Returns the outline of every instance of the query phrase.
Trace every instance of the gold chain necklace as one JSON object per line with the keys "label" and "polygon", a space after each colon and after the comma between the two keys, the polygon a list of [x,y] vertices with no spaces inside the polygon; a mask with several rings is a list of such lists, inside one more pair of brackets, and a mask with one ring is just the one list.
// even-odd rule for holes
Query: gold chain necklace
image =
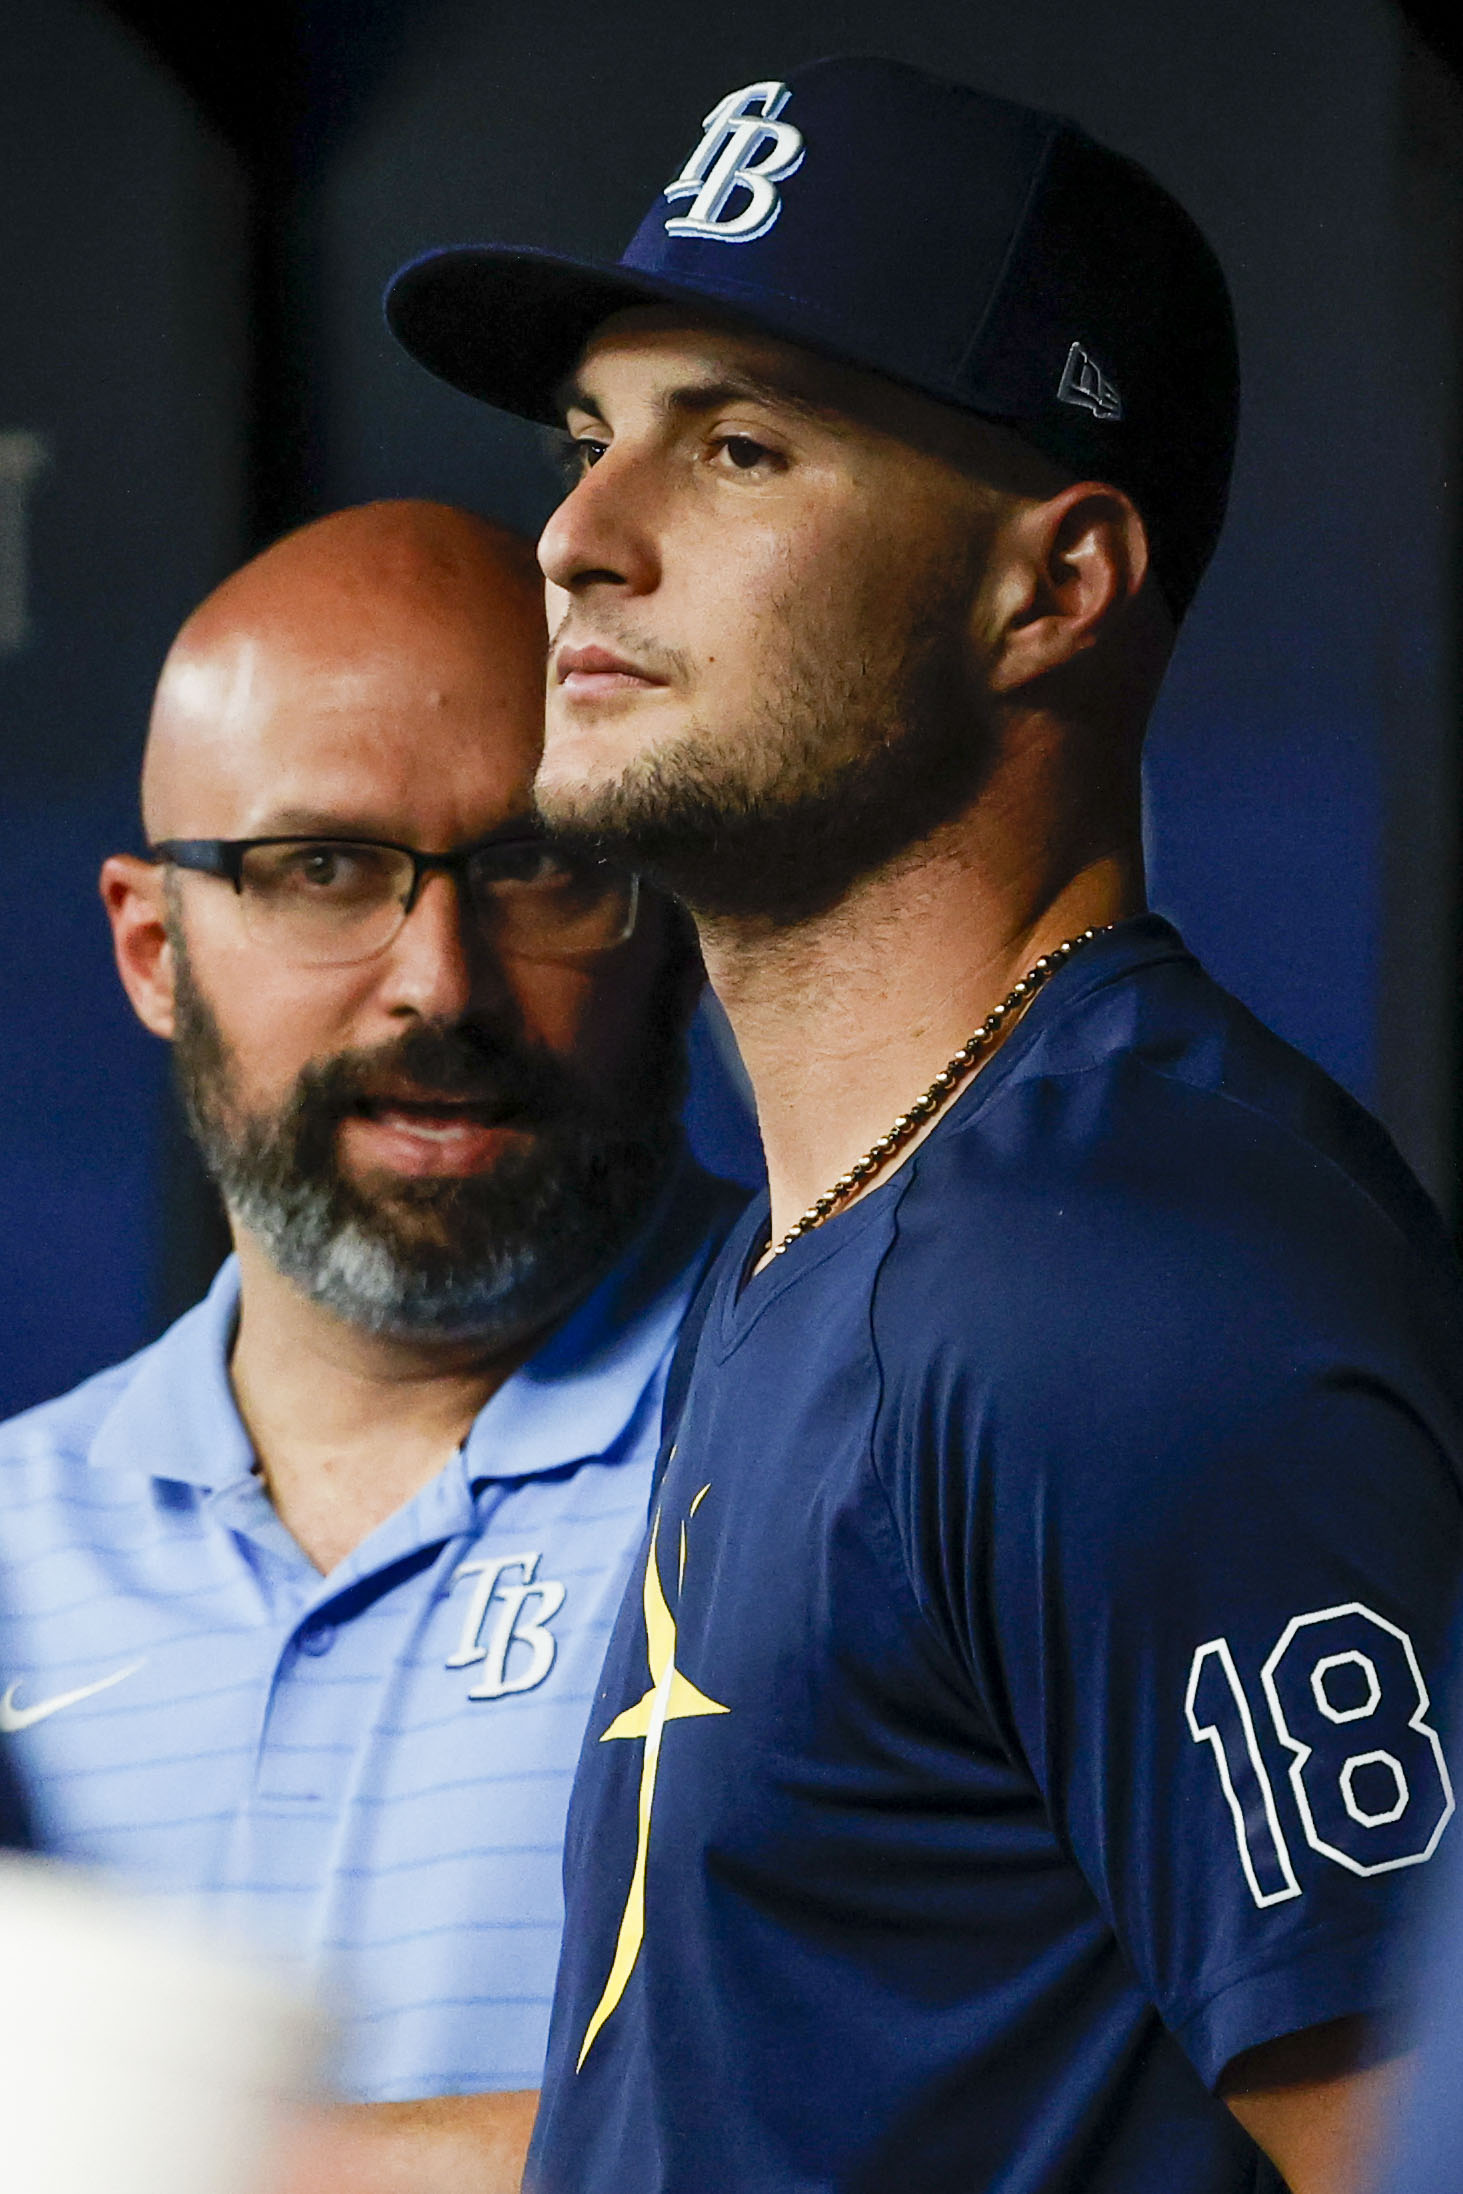
{"label": "gold chain necklace", "polygon": [[950,1096],[980,1062],[980,1055],[1013,1016],[1019,1016],[1052,975],[1074,954],[1115,925],[1090,928],[1060,943],[1034,963],[904,1114],[808,1208],[767,1255],[769,1261],[782,1255],[796,1240],[813,1230],[887,1163],[890,1157],[939,1111]]}

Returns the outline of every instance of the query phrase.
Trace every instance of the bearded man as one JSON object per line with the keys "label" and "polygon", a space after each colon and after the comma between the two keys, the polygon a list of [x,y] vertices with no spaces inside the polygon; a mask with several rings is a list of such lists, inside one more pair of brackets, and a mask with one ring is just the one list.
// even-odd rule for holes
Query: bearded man
{"label": "bearded man", "polygon": [[152,718],[142,788],[149,854],[109,859],[101,879],[123,985],[147,1028],[171,1040],[192,1128],[226,1203],[236,1250],[207,1299],[143,1354],[4,1428],[0,1713],[44,1843],[176,1898],[313,1975],[341,2014],[343,2110],[328,2141],[333,2169],[361,2187],[516,2188],[543,2054],[560,1921],[559,1857],[570,1776],[607,1632],[642,1525],[669,1353],[688,1298],[728,1215],[728,1196],[687,1161],[679,1133],[683,1035],[700,968],[681,918],[624,870],[558,852],[528,809],[541,738],[545,630],[528,547],[462,512],[407,502],[343,512],[290,535],[231,578],[188,621],[165,663]]}
{"label": "bearded man", "polygon": [[842,58],[727,93],[614,267],[485,245],[430,256],[397,277],[388,311],[407,348],[465,391],[568,429],[577,481],[541,540],[555,638],[540,803],[551,827],[650,866],[688,902],[756,1089],[771,1188],[728,1241],[675,1375],[649,1540],[616,1627],[582,1756],[566,1855],[568,1923],[530,2183],[549,2194],[1245,2194],[1282,2175],[1296,2194],[1355,2187],[1389,2074],[1397,1928],[1455,1809],[1431,1706],[1463,1568],[1463,1317],[1443,1229],[1376,1124],[1213,984],[1143,897],[1141,737],[1173,640],[1221,525],[1237,409],[1235,340],[1221,271],[1190,220],[1153,180],[1070,124],[886,61]]}

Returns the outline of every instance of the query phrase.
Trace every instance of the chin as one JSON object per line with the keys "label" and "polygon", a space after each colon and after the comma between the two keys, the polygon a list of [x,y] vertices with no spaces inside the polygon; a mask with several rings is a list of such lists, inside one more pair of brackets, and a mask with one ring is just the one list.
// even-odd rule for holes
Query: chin
{"label": "chin", "polygon": [[644,703],[632,698],[625,703],[601,702],[591,712],[585,705],[550,707],[546,718],[545,741],[534,789],[539,810],[551,827],[574,826],[593,814],[608,795],[611,799],[651,749],[665,745],[663,725],[652,729]]}

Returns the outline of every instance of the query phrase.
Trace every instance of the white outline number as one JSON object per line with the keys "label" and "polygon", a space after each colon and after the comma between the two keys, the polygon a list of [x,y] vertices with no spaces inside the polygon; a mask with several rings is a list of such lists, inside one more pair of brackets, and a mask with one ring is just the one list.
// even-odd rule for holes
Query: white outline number
{"label": "white outline number", "polygon": [[[1277,1815],[1273,1789],[1257,1743],[1249,1705],[1227,1641],[1222,1637],[1199,1647],[1194,1656],[1184,1706],[1193,1741],[1212,1745],[1221,1784],[1232,1818],[1240,1860],[1255,1904],[1262,1908],[1301,1895]],[[1242,1740],[1242,1749],[1232,1741],[1236,1725]]]}
{"label": "white outline number", "polygon": [[[1357,1601],[1291,1619],[1263,1667],[1262,1679],[1277,1734],[1292,1756],[1288,1774],[1307,1843],[1314,1849],[1357,1875],[1372,1875],[1424,1862],[1431,1856],[1455,1806],[1440,1739],[1426,1720],[1430,1700],[1410,1637]],[[1338,1707],[1325,1676],[1346,1664],[1360,1668],[1366,1694],[1348,1707]],[[1375,1727],[1383,1698],[1411,1692],[1410,1716],[1399,1730],[1395,1702],[1386,1718],[1391,1729]],[[1337,1728],[1367,1722],[1373,1745],[1352,1752],[1350,1736],[1336,1737]],[[1361,1770],[1373,1770],[1366,1787],[1373,1801],[1382,1795],[1377,1783],[1392,1782],[1385,1804],[1368,1804],[1355,1787]],[[1316,1626],[1325,1626],[1325,1642],[1339,1648],[1308,1664],[1303,1646],[1322,1642]],[[1384,1750],[1374,1740],[1385,1733],[1392,1741]]]}
{"label": "white outline number", "polygon": [[[1292,1618],[1260,1671],[1275,1736],[1290,1754],[1288,1778],[1305,1841],[1314,1851],[1357,1875],[1368,1876],[1422,1863],[1430,1858],[1455,1808],[1454,1796],[1439,1738],[1426,1719],[1430,1700],[1409,1635],[1357,1601]],[[1191,1666],[1184,1710],[1192,1738],[1212,1748],[1246,1880],[1256,1904],[1262,1908],[1300,1894],[1244,1687],[1227,1640],[1219,1637],[1197,1648]]]}

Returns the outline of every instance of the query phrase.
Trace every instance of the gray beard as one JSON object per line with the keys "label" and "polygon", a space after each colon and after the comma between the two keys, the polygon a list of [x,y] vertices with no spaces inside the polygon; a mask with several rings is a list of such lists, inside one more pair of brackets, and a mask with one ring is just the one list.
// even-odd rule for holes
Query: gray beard
{"label": "gray beard", "polygon": [[[212,1010],[196,988],[179,933],[175,1059],[181,1093],[199,1147],[233,1220],[257,1241],[273,1266],[310,1298],[354,1327],[403,1339],[472,1340],[490,1349],[515,1343],[555,1321],[608,1271],[645,1220],[681,1149],[678,1119],[685,1074],[679,1028],[657,1027],[647,1035],[643,1069],[614,1110],[597,1104],[555,1059],[468,1025],[423,1029],[372,1054],[345,1054],[306,1067],[286,1104],[270,1116],[241,1117],[233,1101],[234,1064]],[[446,1094],[494,1088],[534,1132],[527,1148],[508,1152],[482,1177],[361,1182],[340,1168],[337,1131],[356,1086],[388,1063]]]}
{"label": "gray beard", "polygon": [[562,1306],[563,1293],[544,1272],[531,1244],[518,1245],[516,1255],[499,1253],[489,1269],[443,1271],[430,1275],[413,1269],[394,1247],[359,1219],[341,1216],[325,1189],[304,1190],[288,1204],[246,1184],[224,1195],[232,1219],[252,1234],[276,1268],[316,1302],[354,1327],[399,1338],[477,1339],[489,1346],[507,1344],[549,1320]]}
{"label": "gray beard", "polygon": [[353,1327],[402,1339],[474,1341],[489,1349],[511,1345],[556,1321],[608,1271],[643,1219],[663,1169],[633,1182],[622,1172],[619,1186],[632,1192],[590,1203],[581,1192],[583,1184],[568,1168],[526,1193],[513,1220],[500,1221],[493,1233],[447,1251],[424,1251],[402,1242],[375,1211],[354,1209],[333,1183],[265,1181],[245,1162],[213,1168],[230,1215],[254,1237],[279,1272],[304,1293]]}

